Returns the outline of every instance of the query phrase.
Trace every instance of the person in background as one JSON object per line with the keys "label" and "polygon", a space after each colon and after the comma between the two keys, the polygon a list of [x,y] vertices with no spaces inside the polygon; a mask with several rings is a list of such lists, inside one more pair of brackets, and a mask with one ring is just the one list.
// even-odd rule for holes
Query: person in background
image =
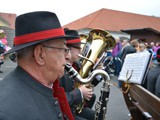
{"label": "person in background", "polygon": [[160,98],[160,74],[159,77],[157,79],[155,90],[155,95]]}
{"label": "person in background", "polygon": [[135,53],[135,52],[139,51],[139,43],[137,39],[134,39],[129,42],[131,43],[127,43],[122,49],[121,53],[120,58],[122,60],[122,64],[123,63],[126,55],[131,53]]}
{"label": "person in background", "polygon": [[121,52],[122,54],[123,48],[124,48],[129,45],[130,45],[130,44],[128,39],[124,39],[122,42],[122,47]]}
{"label": "person in background", "polygon": [[[54,83],[64,75],[64,69],[66,62],[66,58],[68,54],[69,50],[66,45],[66,38],[69,38],[65,34],[63,29],[61,26],[56,14],[51,12],[45,11],[41,11],[37,12],[33,12],[27,13],[20,15],[16,18],[15,29],[15,34],[14,43],[13,48],[3,54],[7,55],[15,52],[16,56],[17,67],[13,70],[7,75],[3,79],[0,83],[0,120],[64,120],[63,116],[66,116],[61,110],[61,106],[59,103],[60,99],[53,96],[57,89],[52,89]],[[62,95],[61,96],[66,94],[58,93]]]}
{"label": "person in background", "polygon": [[157,51],[160,47],[160,42],[158,42],[160,41],[156,42],[154,52],[157,53]]}
{"label": "person in background", "polygon": [[159,95],[159,96],[160,98],[160,94],[159,94],[160,90],[158,86],[160,84],[157,84],[157,80],[159,75],[160,75],[160,47],[157,51],[157,58],[156,56],[158,64],[157,65],[150,68],[147,75],[146,80],[147,84],[146,82],[147,86],[146,85],[147,89],[148,90],[154,94]]}
{"label": "person in background", "polygon": [[140,43],[139,46],[139,51],[137,52],[149,52],[146,47],[147,46],[143,43]]}
{"label": "person in background", "polygon": [[114,47],[112,51],[113,61],[114,68],[115,72],[114,75],[118,77],[119,75],[119,73],[121,69],[121,59],[120,61],[119,57],[122,47],[122,45],[119,38],[115,38],[116,42],[116,46]]}
{"label": "person in background", "polygon": [[[65,74],[61,80],[60,81],[60,85],[65,89],[68,101],[72,111],[76,120],[94,120],[95,112],[95,111],[91,109],[95,101],[95,96],[93,92],[92,88],[87,88],[86,85],[83,84],[79,86],[75,85],[78,83],[71,78],[70,77],[66,72]],[[68,39],[67,42],[67,47],[71,49],[70,50],[71,56],[66,59],[68,63],[74,67],[78,72],[79,68],[79,63],[76,62],[79,60],[78,54],[80,54],[81,50],[81,44],[80,37],[77,31],[73,30],[65,29],[66,36],[67,35],[71,35],[76,37],[73,39]],[[84,99],[88,100],[87,101],[87,106],[84,106],[82,110],[82,112],[78,113],[76,111],[77,106],[75,105],[82,104]]]}
{"label": "person in background", "polygon": [[153,57],[152,60],[156,59],[156,53],[155,53],[152,45],[148,45],[147,47],[146,45],[146,49],[151,53],[152,53]]}
{"label": "person in background", "polygon": [[[4,41],[5,35],[3,30],[1,28],[0,31],[0,68],[3,63],[4,65],[4,57],[3,53],[5,52],[5,48]],[[1,71],[0,69],[0,73],[3,73],[2,69]]]}
{"label": "person in background", "polygon": [[8,45],[7,37],[6,36],[4,30],[1,29],[0,32],[0,41],[3,46],[4,50],[7,51],[10,49],[11,49]]}
{"label": "person in background", "polygon": [[[1,69],[1,65],[4,64],[4,55],[3,54],[5,51],[4,47],[1,41],[0,42],[0,67]],[[3,73],[2,69],[1,71],[0,69],[0,73]]]}
{"label": "person in background", "polygon": [[116,46],[113,48],[112,52],[112,56],[115,57],[118,55],[122,48],[122,45],[119,38],[115,38],[116,42]]}
{"label": "person in background", "polygon": [[154,42],[151,42],[150,45],[153,51],[155,51],[156,47]]}

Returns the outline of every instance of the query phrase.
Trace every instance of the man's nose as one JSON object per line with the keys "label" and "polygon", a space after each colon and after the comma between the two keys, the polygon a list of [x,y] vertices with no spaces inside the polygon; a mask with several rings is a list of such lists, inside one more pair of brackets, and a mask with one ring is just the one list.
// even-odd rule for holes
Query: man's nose
{"label": "man's nose", "polygon": [[70,50],[65,56],[66,59],[70,59],[71,57],[71,55]]}
{"label": "man's nose", "polygon": [[69,52],[65,55],[65,60],[67,64],[68,62],[71,58],[71,53]]}

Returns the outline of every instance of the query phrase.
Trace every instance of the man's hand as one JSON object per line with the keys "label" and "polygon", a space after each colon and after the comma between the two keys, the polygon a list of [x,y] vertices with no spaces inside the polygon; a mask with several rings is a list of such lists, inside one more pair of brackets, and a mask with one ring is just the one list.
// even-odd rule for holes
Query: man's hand
{"label": "man's hand", "polygon": [[91,98],[93,94],[93,92],[92,88],[87,88],[86,85],[83,85],[79,86],[79,88],[83,95],[83,97],[89,101]]}

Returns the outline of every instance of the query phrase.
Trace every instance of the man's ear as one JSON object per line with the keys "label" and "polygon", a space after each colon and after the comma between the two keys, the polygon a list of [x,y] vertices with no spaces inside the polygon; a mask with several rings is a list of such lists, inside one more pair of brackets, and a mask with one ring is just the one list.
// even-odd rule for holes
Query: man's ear
{"label": "man's ear", "polygon": [[34,49],[34,54],[35,62],[36,60],[37,64],[42,65],[44,64],[44,59],[45,53],[44,49],[42,45],[37,45]]}

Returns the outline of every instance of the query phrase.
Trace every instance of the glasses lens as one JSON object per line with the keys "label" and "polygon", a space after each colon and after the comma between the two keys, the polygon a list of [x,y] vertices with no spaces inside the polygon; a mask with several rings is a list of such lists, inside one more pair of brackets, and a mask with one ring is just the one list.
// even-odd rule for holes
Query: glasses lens
{"label": "glasses lens", "polygon": [[65,49],[65,53],[69,53],[70,49],[68,48],[69,49]]}
{"label": "glasses lens", "polygon": [[49,46],[43,45],[43,47],[52,48],[53,49],[64,50],[65,53],[69,53],[70,49],[71,48],[62,48]]}

